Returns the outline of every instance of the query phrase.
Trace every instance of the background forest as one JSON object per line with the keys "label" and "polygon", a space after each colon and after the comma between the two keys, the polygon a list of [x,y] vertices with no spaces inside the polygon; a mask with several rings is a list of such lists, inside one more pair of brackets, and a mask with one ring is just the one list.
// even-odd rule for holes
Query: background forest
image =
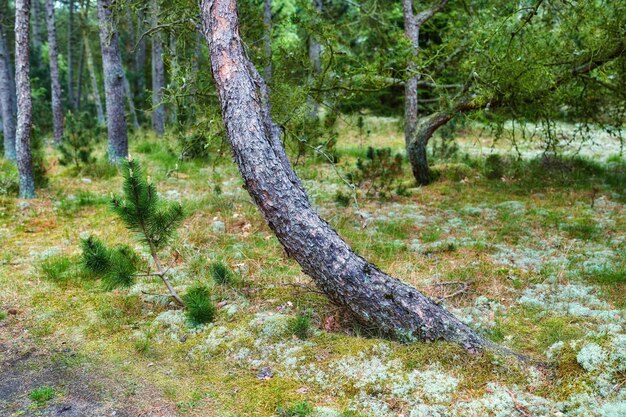
{"label": "background forest", "polygon": [[342,417],[563,416],[620,417],[626,415],[626,161],[626,2],[602,0],[206,0],[202,1],[68,0],[0,0],[0,266],[0,416],[293,416]]}

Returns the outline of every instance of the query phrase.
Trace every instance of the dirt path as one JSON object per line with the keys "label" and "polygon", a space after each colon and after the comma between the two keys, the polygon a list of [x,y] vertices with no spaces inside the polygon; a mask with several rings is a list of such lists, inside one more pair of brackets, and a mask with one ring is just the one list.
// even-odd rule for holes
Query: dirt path
{"label": "dirt path", "polygon": [[[71,347],[62,342],[57,346],[43,347],[36,344],[27,329],[22,326],[17,317],[11,316],[0,322],[0,416],[5,417],[103,417],[107,416],[124,417],[178,417],[175,406],[162,398],[150,387],[134,384],[121,375],[112,377],[104,372],[92,361],[74,352]],[[39,404],[30,398],[31,391],[43,387],[52,387],[54,394],[52,398]]]}

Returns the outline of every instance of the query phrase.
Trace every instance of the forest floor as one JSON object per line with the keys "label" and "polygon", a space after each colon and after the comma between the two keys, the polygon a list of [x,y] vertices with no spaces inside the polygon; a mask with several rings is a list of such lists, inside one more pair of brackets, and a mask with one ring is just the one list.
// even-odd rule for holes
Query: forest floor
{"label": "forest floor", "polygon": [[[211,286],[220,310],[214,323],[196,328],[188,324],[183,313],[160,301],[161,283],[141,276],[131,288],[106,291],[79,271],[80,239],[92,233],[110,244],[125,243],[146,252],[107,207],[108,195],[120,192],[121,177],[105,168],[77,173],[49,158],[49,184],[32,202],[0,195],[0,416],[408,416],[562,416],[618,417],[626,414],[626,161],[614,154],[615,147],[594,159],[550,159],[507,162],[492,180],[481,160],[461,156],[487,137],[471,129],[461,135],[461,155],[453,162],[437,163],[438,180],[427,187],[413,187],[405,164],[404,181],[409,191],[385,200],[361,196],[346,208],[335,202],[337,193],[351,194],[338,173],[347,173],[369,145],[402,148],[402,136],[393,119],[367,118],[363,134],[344,124],[339,131],[337,167],[311,158],[296,168],[321,215],[360,253],[387,272],[417,287],[494,341],[545,364],[537,367],[493,354],[469,355],[457,346],[441,342],[401,344],[381,337],[359,326],[316,291],[314,285],[286,255],[242,187],[236,168],[227,157],[216,162],[178,161],[173,138],[166,147],[151,135],[135,134],[130,153],[143,163],[164,198],[180,201],[190,214],[164,257],[172,264],[171,279],[181,292],[198,281]],[[242,284],[231,287],[218,286],[210,280],[209,263],[221,259],[235,271]],[[307,338],[293,335],[290,324],[297,315],[312,318]],[[506,155],[509,148],[499,143],[498,152]]]}

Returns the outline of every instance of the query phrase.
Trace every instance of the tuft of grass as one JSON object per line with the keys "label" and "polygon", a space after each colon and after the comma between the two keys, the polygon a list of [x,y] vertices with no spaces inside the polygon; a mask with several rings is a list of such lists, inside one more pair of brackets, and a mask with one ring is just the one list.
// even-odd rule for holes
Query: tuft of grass
{"label": "tuft of grass", "polygon": [[186,305],[186,314],[189,321],[194,325],[200,325],[212,322],[214,320],[216,313],[216,308],[211,299],[211,295],[209,289],[205,286],[197,286],[192,288],[182,297]]}
{"label": "tuft of grass", "polygon": [[0,321],[4,320],[7,316],[7,313],[5,311],[1,311],[0,309]]}
{"label": "tuft of grass", "polygon": [[312,415],[313,411],[313,408],[308,401],[304,401],[288,406],[279,406],[276,411],[278,417],[306,417]]}
{"label": "tuft of grass", "polygon": [[235,276],[231,270],[221,261],[215,261],[210,266],[210,273],[213,280],[216,284],[226,286],[235,286],[237,283]]}
{"label": "tuft of grass", "polygon": [[37,405],[41,406],[52,399],[56,395],[54,388],[49,386],[42,386],[32,390],[29,395],[29,398],[33,401],[37,403]]}
{"label": "tuft of grass", "polygon": [[288,333],[297,337],[302,340],[306,340],[309,336],[311,332],[311,319],[310,315],[306,314],[298,314],[297,316],[290,319],[288,325]]}
{"label": "tuft of grass", "polygon": [[570,237],[582,240],[592,240],[600,236],[601,232],[600,228],[595,221],[589,218],[580,218],[571,223],[561,225],[562,230],[564,230]]}
{"label": "tuft of grass", "polygon": [[80,271],[77,267],[77,261],[69,257],[61,255],[54,255],[56,256],[51,256],[43,260],[40,265],[41,274],[43,278],[58,285],[63,286],[79,280],[80,276]]}

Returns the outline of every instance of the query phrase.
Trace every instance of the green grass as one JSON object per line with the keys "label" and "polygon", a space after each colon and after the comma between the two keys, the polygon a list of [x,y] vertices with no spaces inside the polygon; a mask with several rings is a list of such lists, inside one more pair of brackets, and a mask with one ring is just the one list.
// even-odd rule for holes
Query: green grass
{"label": "green grass", "polygon": [[42,274],[42,278],[61,286],[79,282],[82,277],[78,262],[78,260],[64,255],[53,255],[43,260],[40,265],[40,269]]}
{"label": "green grass", "polygon": [[312,321],[310,315],[311,314],[298,314],[297,316],[291,319],[288,324],[288,333],[297,337],[302,340],[306,340],[309,336],[311,332]]}
{"label": "green grass", "polygon": [[29,398],[39,406],[43,405],[55,397],[56,393],[54,388],[49,386],[42,386],[30,391]]}
{"label": "green grass", "polygon": [[279,406],[276,411],[278,417],[304,417],[311,416],[313,412],[313,408],[309,402],[303,401],[305,402],[299,402],[289,406]]}
{"label": "green grass", "polygon": [[7,312],[0,310],[0,321],[4,320],[7,316]]}

